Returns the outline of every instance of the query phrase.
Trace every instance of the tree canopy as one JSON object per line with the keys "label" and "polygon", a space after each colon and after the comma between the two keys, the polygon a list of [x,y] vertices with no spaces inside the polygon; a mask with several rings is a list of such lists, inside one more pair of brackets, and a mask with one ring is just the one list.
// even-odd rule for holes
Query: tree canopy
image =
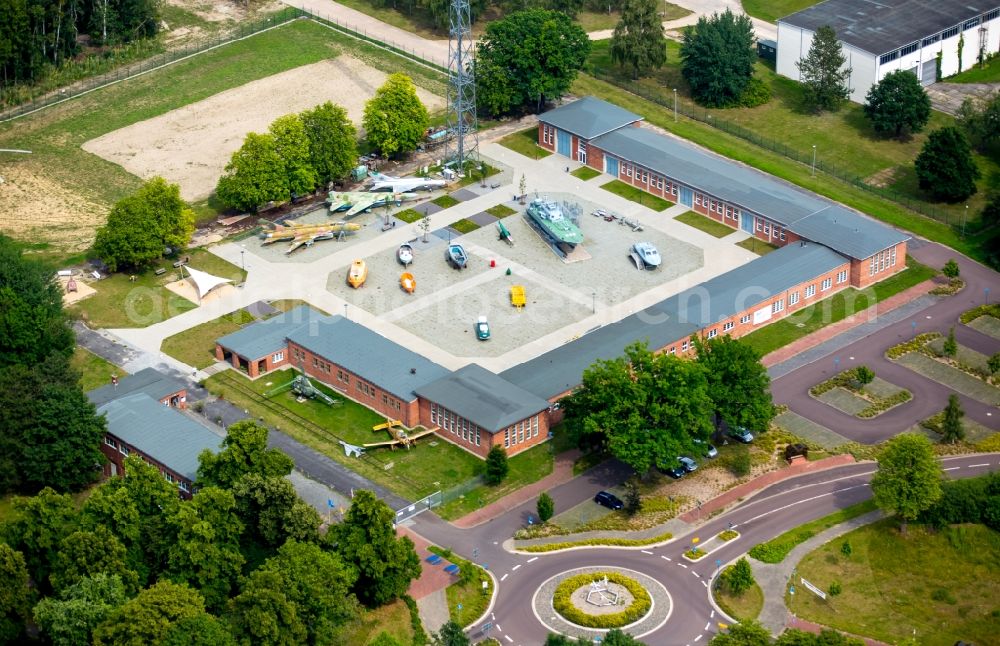
{"label": "tree canopy", "polygon": [[124,586],[120,577],[114,574],[97,574],[82,579],[62,590],[58,597],[48,597],[39,602],[34,609],[34,617],[42,632],[57,646],[73,646],[90,643],[93,630],[105,621],[112,611],[124,604],[127,598]]}
{"label": "tree canopy", "polygon": [[694,451],[694,439],[707,440],[712,429],[710,422],[713,406],[708,390],[708,381],[705,369],[698,363],[680,359],[669,354],[654,355],[645,344],[635,343],[626,348],[624,356],[613,360],[599,360],[584,372],[582,386],[567,399],[566,417],[571,429],[581,439],[591,436],[599,439],[611,453],[641,474],[647,473],[653,466],[672,466],[679,455]]}
{"label": "tree canopy", "polygon": [[244,420],[229,426],[220,451],[216,453],[206,450],[199,455],[199,463],[197,487],[214,486],[229,490],[245,475],[254,474],[266,477],[276,476],[283,477],[291,473],[294,463],[287,455],[276,449],[268,449],[267,444],[268,429],[252,420]]}
{"label": "tree canopy", "polygon": [[509,472],[509,465],[506,450],[499,444],[494,444],[490,449],[487,455],[483,477],[486,484],[493,486],[499,485],[507,476]]}
{"label": "tree canopy", "polygon": [[497,117],[526,111],[541,112],[546,102],[560,98],[566,93],[590,54],[591,44],[586,33],[565,14],[544,9],[530,9],[509,14],[501,19],[489,23],[478,42],[475,62],[477,105],[482,112]]}
{"label": "tree canopy", "polygon": [[279,154],[275,140],[271,134],[247,133],[243,145],[232,156],[217,184],[216,192],[218,197],[226,206],[243,211],[255,211],[260,207],[272,201],[279,203],[288,201],[290,197],[290,188],[283,158]]}
{"label": "tree canopy", "polygon": [[961,130],[956,127],[945,127],[931,133],[915,161],[916,172],[920,188],[936,199],[948,202],[958,202],[967,198],[977,192],[976,181],[982,175],[972,156],[972,152],[968,142]]}
{"label": "tree canopy", "polygon": [[700,104],[710,107],[726,107],[737,105],[751,83],[756,55],[753,48],[755,37],[749,16],[733,14],[728,8],[722,14],[716,13],[709,17],[701,16],[695,26],[685,28],[680,50],[682,73],[690,87],[693,98]]}
{"label": "tree canopy", "polygon": [[996,93],[988,99],[977,101],[968,96],[963,102],[956,118],[957,123],[963,130],[973,145],[982,151],[1000,138],[1000,93]]}
{"label": "tree canopy", "polygon": [[816,31],[806,57],[799,60],[796,64],[801,74],[801,79],[806,91],[806,100],[816,110],[834,110],[851,94],[848,84],[852,69],[844,67],[847,61],[833,27],[823,26]]}
{"label": "tree canopy", "polygon": [[713,404],[716,415],[731,427],[740,426],[759,432],[766,431],[774,415],[774,407],[770,391],[770,378],[758,352],[749,344],[726,335],[705,340],[695,339],[694,343],[697,350],[696,362],[704,368],[708,386],[708,394]]}
{"label": "tree canopy", "polygon": [[290,646],[306,643],[307,629],[297,612],[297,607],[288,597],[282,587],[284,579],[273,571],[255,573],[247,579],[239,595],[229,601],[226,618],[231,630],[242,643],[266,646]]}
{"label": "tree canopy", "polygon": [[663,24],[658,13],[658,4],[656,0],[624,0],[621,12],[621,18],[614,29],[610,53],[613,61],[622,66],[631,69],[633,77],[638,78],[653,68],[660,69],[666,61],[666,44]]}
{"label": "tree canopy", "polygon": [[343,107],[334,105],[329,101],[312,109],[302,112],[300,116],[308,142],[310,162],[315,172],[318,182],[324,183],[344,177],[354,168],[358,158],[356,129],[349,119],[346,111]]}
{"label": "tree canopy", "polygon": [[203,598],[188,586],[163,580],[142,591],[135,597],[113,611],[103,623],[94,630],[93,639],[94,646],[143,646],[159,643],[173,624],[187,618],[202,615],[205,611]]}
{"label": "tree canopy", "polygon": [[960,401],[957,395],[953,393],[949,397],[948,403],[944,411],[944,415],[941,425],[943,442],[954,443],[965,438],[965,430],[962,421],[964,414]]}
{"label": "tree canopy", "polygon": [[0,643],[12,643],[23,633],[25,621],[30,614],[31,592],[29,585],[29,576],[23,555],[4,543],[0,543]]}
{"label": "tree canopy", "polygon": [[317,182],[317,175],[312,163],[310,148],[310,140],[307,134],[302,118],[297,114],[290,114],[278,118],[272,122],[269,128],[269,133],[274,139],[276,153],[283,159],[289,192],[293,195],[302,195],[312,192]]}
{"label": "tree canopy", "polygon": [[391,157],[414,151],[424,138],[429,124],[429,116],[426,108],[417,95],[412,79],[401,73],[393,73],[366,104],[363,118],[363,122],[368,142],[386,156]]}
{"label": "tree canopy", "polygon": [[878,456],[878,468],[870,483],[874,499],[881,509],[899,516],[904,532],[907,521],[914,520],[919,513],[931,507],[941,496],[942,473],[929,440],[924,436],[913,433],[904,433],[889,440]]}
{"label": "tree canopy", "polygon": [[876,133],[885,136],[891,135],[898,138],[921,131],[930,118],[931,106],[929,97],[914,74],[903,69],[888,74],[871,87],[866,97],[864,111]]}
{"label": "tree canopy", "polygon": [[77,530],[63,539],[53,561],[53,568],[49,578],[53,589],[58,593],[78,584],[83,580],[101,575],[115,575],[128,593],[137,592],[138,579],[137,574],[128,567],[127,552],[121,541],[103,526],[96,526],[93,531]]}

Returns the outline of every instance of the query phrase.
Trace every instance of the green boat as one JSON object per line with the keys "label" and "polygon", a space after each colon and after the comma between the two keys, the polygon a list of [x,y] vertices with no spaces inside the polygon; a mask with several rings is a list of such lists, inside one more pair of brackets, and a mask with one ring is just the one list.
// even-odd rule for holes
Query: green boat
{"label": "green boat", "polygon": [[568,218],[564,215],[561,207],[557,202],[536,198],[529,204],[526,213],[537,226],[556,243],[571,246],[575,246],[583,241],[583,235],[580,229]]}

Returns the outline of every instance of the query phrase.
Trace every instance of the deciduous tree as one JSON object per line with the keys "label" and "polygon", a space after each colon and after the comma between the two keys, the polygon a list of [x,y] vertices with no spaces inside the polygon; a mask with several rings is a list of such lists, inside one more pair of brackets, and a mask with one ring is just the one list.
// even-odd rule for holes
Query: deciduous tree
{"label": "deciduous tree", "polygon": [[965,430],[962,421],[964,414],[959,398],[956,394],[951,394],[944,412],[944,417],[942,423],[942,441],[953,444],[965,438]]}
{"label": "deciduous tree", "polygon": [[871,87],[866,97],[864,111],[876,133],[884,136],[891,135],[897,138],[902,138],[922,130],[930,118],[931,105],[929,97],[914,74],[908,71],[900,70],[888,74]]}
{"label": "deciduous tree", "polygon": [[758,352],[748,343],[734,339],[727,335],[705,340],[695,338],[694,342],[697,353],[696,363],[704,367],[708,386],[708,394],[713,404],[716,415],[730,426],[740,426],[762,432],[767,429],[774,415],[774,408],[770,391],[770,378]]}
{"label": "deciduous tree", "polygon": [[1000,371],[1000,351],[990,356],[987,361],[987,365],[991,373],[995,375]]}
{"label": "deciduous tree", "polygon": [[658,6],[656,0],[624,0],[620,19],[616,26],[612,37],[611,50],[612,60],[624,67],[631,69],[633,77],[637,79],[653,68],[660,69],[666,61],[666,45],[663,24],[657,10]]}
{"label": "deciduous tree", "polygon": [[941,470],[936,460],[929,440],[924,436],[913,433],[904,433],[889,440],[878,456],[878,468],[870,484],[876,504],[885,511],[894,513],[900,518],[902,530],[905,534],[907,521],[915,519],[920,512],[932,506],[941,496]]}
{"label": "deciduous tree", "polygon": [[947,357],[955,357],[958,350],[958,345],[955,336],[955,331],[954,326],[950,327],[948,335],[943,343],[942,354]]}
{"label": "deciduous tree", "polygon": [[954,259],[949,259],[942,268],[942,274],[951,279],[958,278],[960,275],[960,267]]}
{"label": "deciduous tree", "polygon": [[313,507],[299,498],[292,484],[285,477],[277,476],[266,477],[251,472],[239,479],[231,490],[235,497],[237,514],[246,526],[245,538],[265,547],[274,549],[290,539],[302,541],[316,541],[322,519]]}
{"label": "deciduous tree", "polygon": [[59,550],[55,556],[52,571],[49,578],[54,591],[59,593],[86,578],[94,577],[101,574],[118,576],[126,592],[134,594],[138,588],[138,575],[129,568],[126,549],[119,539],[102,526],[96,526],[93,531],[81,530],[75,531],[61,541]]}
{"label": "deciduous tree", "polygon": [[267,448],[268,429],[252,420],[244,420],[229,426],[220,451],[216,453],[206,450],[199,455],[199,465],[197,483],[198,487],[213,486],[229,490],[246,474],[255,474],[265,477],[284,477],[291,473],[294,463],[288,456],[279,450]]}
{"label": "deciduous tree", "polygon": [[25,621],[30,615],[32,591],[29,585],[29,577],[23,555],[4,543],[0,543],[0,643],[14,643],[25,630]]}
{"label": "deciduous tree", "polygon": [[112,612],[104,622],[93,631],[94,646],[144,646],[159,643],[173,624],[189,617],[199,616],[205,613],[204,602],[198,592],[184,585],[162,580],[141,592],[134,598]]}
{"label": "deciduous tree", "polygon": [[429,116],[426,108],[417,95],[415,86],[409,76],[401,73],[396,73],[391,75],[367,103],[364,111],[363,122],[368,142],[386,156],[391,157],[414,151],[423,139],[429,124]]}
{"label": "deciduous tree", "polygon": [[499,485],[507,476],[509,471],[509,465],[506,450],[498,444],[494,444],[491,448],[487,455],[483,477],[486,484],[493,486]]}
{"label": "deciduous tree", "polygon": [[13,513],[0,528],[4,542],[22,554],[29,573],[37,585],[44,586],[48,579],[52,564],[64,538],[74,531],[77,521],[77,513],[71,497],[46,487],[33,497],[14,497],[11,504]]}
{"label": "deciduous tree", "polygon": [[971,98],[967,98],[963,101],[956,119],[958,126],[962,128],[972,144],[979,149],[984,150],[1000,137],[1000,93],[996,93],[984,101],[976,101]]}
{"label": "deciduous tree", "polygon": [[854,372],[856,381],[862,386],[868,385],[875,379],[875,372],[865,365],[859,365]]}
{"label": "deciduous tree", "polygon": [[168,628],[158,646],[236,646],[236,641],[227,629],[224,623],[214,616],[207,613],[184,618],[174,623]]}
{"label": "deciduous tree", "polygon": [[546,522],[553,517],[554,509],[554,502],[550,495],[546,492],[543,492],[538,498],[536,507],[539,519],[542,523]]}
{"label": "deciduous tree", "polygon": [[730,624],[727,631],[718,633],[708,643],[712,646],[769,646],[771,642],[770,632],[755,620],[745,619],[735,624]]}
{"label": "deciduous tree", "polygon": [[298,615],[296,605],[289,600],[282,588],[284,578],[272,571],[256,572],[248,578],[240,594],[229,601],[226,619],[233,633],[241,643],[265,646],[290,646],[306,643],[307,630],[302,620]]}
{"label": "deciduous tree", "polygon": [[61,591],[58,597],[48,597],[39,602],[34,609],[34,618],[42,632],[55,646],[73,646],[92,643],[92,631],[105,621],[111,613],[125,603],[127,597],[124,586],[118,575],[97,574],[83,579]]}
{"label": "deciduous tree", "polygon": [[431,642],[432,646],[468,646],[472,643],[460,625],[453,621],[449,620],[443,624],[439,631],[432,635]]}
{"label": "deciduous tree", "polygon": [[302,118],[297,114],[290,114],[278,118],[272,122],[269,128],[269,134],[273,137],[276,151],[283,161],[290,195],[303,195],[309,193],[315,188],[317,181],[317,173],[313,166],[310,151],[310,140],[307,134]]}
{"label": "deciduous tree", "polygon": [[690,86],[693,98],[698,102],[709,107],[726,107],[736,105],[751,83],[756,55],[753,49],[755,37],[751,21],[746,15],[735,15],[727,8],[723,14],[716,13],[709,17],[701,16],[696,25],[685,29],[680,50],[683,76]]}
{"label": "deciduous tree", "polygon": [[725,584],[731,593],[735,595],[741,595],[755,584],[755,581],[751,567],[746,558],[740,558],[736,563],[725,570],[723,577]]}
{"label": "deciduous tree", "polygon": [[967,198],[977,192],[976,181],[982,176],[973,158],[969,144],[961,130],[954,127],[945,127],[931,133],[915,161],[916,172],[920,188],[929,193],[933,198],[949,202],[957,202]]}
{"label": "deciduous tree", "polygon": [[816,111],[835,110],[849,96],[851,90],[848,84],[852,69],[848,67],[844,67],[847,61],[835,32],[831,26],[822,26],[816,32],[806,57],[796,63],[801,75],[801,79],[806,91],[806,100]]}
{"label": "deciduous tree", "polygon": [[226,206],[243,211],[255,211],[261,206],[273,201],[279,203],[287,201],[290,197],[287,173],[282,158],[278,152],[274,139],[270,134],[247,133],[242,147],[235,152],[219,180],[216,190],[217,196]]}
{"label": "deciduous tree", "polygon": [[301,113],[301,118],[309,144],[310,161],[320,183],[324,183],[345,177],[354,167],[358,158],[356,130],[343,107],[334,105],[329,101]]}

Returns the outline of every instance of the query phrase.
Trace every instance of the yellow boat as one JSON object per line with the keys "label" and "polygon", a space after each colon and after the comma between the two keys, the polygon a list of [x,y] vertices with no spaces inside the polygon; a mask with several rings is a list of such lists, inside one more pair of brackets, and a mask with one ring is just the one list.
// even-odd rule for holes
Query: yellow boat
{"label": "yellow boat", "polygon": [[408,272],[403,272],[400,277],[400,282],[402,289],[409,293],[413,293],[415,289],[415,279],[413,275]]}
{"label": "yellow boat", "polygon": [[513,306],[519,309],[525,306],[526,302],[526,296],[525,287],[521,285],[513,285],[510,289],[510,298]]}
{"label": "yellow boat", "polygon": [[358,259],[353,261],[348,274],[347,281],[349,285],[356,289],[361,287],[366,281],[368,270],[364,260]]}

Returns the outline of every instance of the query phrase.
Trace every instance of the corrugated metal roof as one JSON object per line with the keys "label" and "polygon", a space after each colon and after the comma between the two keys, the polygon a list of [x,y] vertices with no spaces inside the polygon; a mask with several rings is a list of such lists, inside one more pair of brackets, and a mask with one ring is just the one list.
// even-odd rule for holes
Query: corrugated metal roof
{"label": "corrugated metal roof", "polygon": [[643,118],[618,106],[590,96],[586,96],[573,102],[546,112],[539,116],[540,122],[549,124],[559,129],[576,135],[584,139],[589,140],[642,119]]}
{"label": "corrugated metal roof", "polygon": [[285,339],[294,331],[314,320],[323,319],[325,315],[306,305],[301,305],[284,313],[269,319],[248,325],[237,331],[217,339],[218,344],[252,361],[266,356],[286,347]]}
{"label": "corrugated metal roof", "polygon": [[699,285],[683,291],[621,321],[603,327],[531,360],[513,367],[501,373],[501,377],[543,398],[547,399],[576,387],[581,383],[583,371],[598,359],[611,359],[621,356],[626,345],[642,340],[655,350],[685,338],[710,325],[722,322],[785,290],[849,262],[845,257],[819,244],[801,243],[786,246]]}
{"label": "corrugated metal roof", "polygon": [[447,369],[353,321],[340,316],[326,316],[318,319],[312,323],[299,326],[288,335],[288,339],[331,362],[339,365],[363,379],[405,401],[415,399],[414,390],[449,374]]}
{"label": "corrugated metal roof", "polygon": [[493,433],[549,408],[549,402],[517,386],[476,364],[470,364],[445,377],[416,389],[417,395],[447,408],[458,415]]}
{"label": "corrugated metal roof", "polygon": [[832,26],[840,40],[864,51],[877,55],[887,53],[965,22],[1000,6],[993,0],[983,3],[973,0],[827,0],[780,19],[779,21],[815,32],[822,26]]}
{"label": "corrugated metal roof", "polygon": [[120,377],[117,387],[110,384],[91,391],[87,393],[88,400],[96,406],[136,393],[145,393],[157,401],[175,393],[186,389],[186,385],[178,379],[160,372],[152,368],[146,368],[136,373]]}
{"label": "corrugated metal roof", "polygon": [[206,449],[218,452],[222,442],[222,438],[175,409],[162,404],[145,393],[135,393],[98,406],[98,413],[106,416],[108,432],[190,480],[195,480],[199,466],[198,455]]}

